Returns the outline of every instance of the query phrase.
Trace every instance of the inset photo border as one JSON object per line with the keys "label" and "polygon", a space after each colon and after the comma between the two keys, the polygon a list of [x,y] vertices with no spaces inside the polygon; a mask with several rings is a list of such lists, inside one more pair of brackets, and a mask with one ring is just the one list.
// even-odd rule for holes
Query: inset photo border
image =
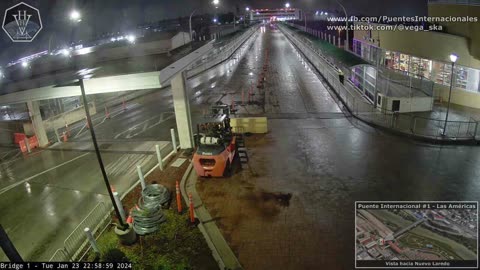
{"label": "inset photo border", "polygon": [[369,268],[388,269],[394,268],[405,269],[447,269],[451,268],[460,269],[478,269],[479,263],[478,217],[479,219],[478,201],[355,201],[355,210],[354,240],[355,248],[355,269]]}

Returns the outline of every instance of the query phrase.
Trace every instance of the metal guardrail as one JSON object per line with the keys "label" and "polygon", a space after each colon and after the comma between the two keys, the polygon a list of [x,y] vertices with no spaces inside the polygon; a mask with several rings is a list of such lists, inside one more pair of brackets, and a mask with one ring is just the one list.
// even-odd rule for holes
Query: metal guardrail
{"label": "metal guardrail", "polygon": [[110,210],[104,202],[100,202],[89,213],[72,232],[65,240],[63,248],[58,249],[50,259],[49,261],[76,261],[83,258],[87,254],[88,250],[87,246],[88,244],[88,240],[85,234],[84,229],[88,227],[96,238],[106,229],[111,222]]}
{"label": "metal guardrail", "polygon": [[64,248],[59,248],[61,249],[57,249],[53,256],[50,258],[49,262],[66,262],[70,261],[70,259]]}
{"label": "metal guardrail", "polygon": [[327,81],[353,115],[365,121],[408,134],[427,138],[431,138],[439,140],[475,139],[480,135],[478,128],[479,122],[473,119],[466,121],[448,121],[445,136],[442,136],[445,120],[427,118],[410,114],[400,114],[392,111],[380,110],[374,106],[363,97],[359,96],[360,92],[352,83],[346,80],[344,84],[340,83],[338,72],[338,68],[323,55],[318,48],[311,43],[303,41],[304,37],[293,35],[286,30],[280,27],[282,31],[304,54],[323,76]]}

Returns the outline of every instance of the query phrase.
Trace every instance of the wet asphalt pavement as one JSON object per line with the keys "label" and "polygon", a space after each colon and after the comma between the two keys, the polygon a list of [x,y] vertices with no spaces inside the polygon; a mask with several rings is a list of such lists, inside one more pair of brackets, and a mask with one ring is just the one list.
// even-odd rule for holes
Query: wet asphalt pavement
{"label": "wet asphalt pavement", "polygon": [[477,147],[461,146],[439,146],[420,143],[381,132],[343,114],[322,82],[289,44],[286,38],[277,30],[271,29],[258,39],[253,47],[261,43],[264,50],[268,50],[270,55],[268,76],[276,79],[266,85],[265,90],[279,106],[272,107],[268,134],[252,136],[246,142],[251,163],[229,179],[201,179],[197,185],[201,197],[245,269],[354,269],[354,201],[369,201],[478,200],[480,196],[480,152]]}

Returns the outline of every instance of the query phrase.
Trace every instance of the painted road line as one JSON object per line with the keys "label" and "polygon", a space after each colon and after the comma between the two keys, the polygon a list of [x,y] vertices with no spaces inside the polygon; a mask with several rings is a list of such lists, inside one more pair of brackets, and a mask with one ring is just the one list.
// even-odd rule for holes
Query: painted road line
{"label": "painted road line", "polygon": [[[165,122],[174,117],[174,113],[172,112],[164,112],[159,116],[155,116],[148,119],[131,127],[126,130],[119,133],[113,138],[117,139],[126,134],[125,138],[129,139],[130,138],[134,137],[144,132],[149,129],[158,125]],[[134,131],[142,125],[144,126],[142,131],[136,132],[138,133],[133,133]],[[149,121],[159,118],[157,119],[160,119],[151,125],[148,125]],[[171,115],[165,118],[164,115],[166,114],[170,114]]]}
{"label": "painted road line", "polygon": [[91,153],[86,153],[70,160],[53,167],[36,174],[32,176],[22,180],[16,183],[1,189],[0,190],[0,195],[30,180],[48,172],[49,172],[62,166],[77,160],[85,156],[90,154]]}

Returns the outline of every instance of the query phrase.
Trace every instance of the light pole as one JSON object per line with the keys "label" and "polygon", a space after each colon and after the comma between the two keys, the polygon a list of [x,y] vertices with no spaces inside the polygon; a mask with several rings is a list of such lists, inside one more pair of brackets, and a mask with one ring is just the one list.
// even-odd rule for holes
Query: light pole
{"label": "light pole", "polygon": [[[298,9],[302,12],[304,19],[304,30],[306,33],[307,29],[307,15],[306,11],[305,11],[301,9]],[[291,4],[290,6],[290,3],[287,2],[285,5],[286,8],[290,8]],[[301,16],[300,19],[301,21]]]}
{"label": "light pole", "polygon": [[55,32],[51,34],[49,38],[48,52],[50,53],[52,52],[51,50],[52,40],[55,35],[56,37],[56,33]]}
{"label": "light pole", "polygon": [[345,14],[345,19],[346,27],[345,32],[346,30],[346,42],[345,46],[348,52],[349,48],[349,39],[348,22],[348,16],[347,12],[345,8],[339,1],[340,0],[335,0],[341,7],[343,10]]}
{"label": "light pole", "polygon": [[[70,12],[69,17],[70,21],[74,23],[78,23],[82,21],[81,14],[80,12],[74,9]],[[75,38],[75,28],[72,29],[70,40],[68,46],[70,47],[71,44],[73,39]]]}
{"label": "light pole", "polygon": [[[193,38],[192,25],[192,18],[194,14],[197,10],[196,8],[190,15],[189,20],[189,30],[191,42],[193,42]],[[217,7],[219,4],[219,0],[213,0],[213,4],[217,9]]]}
{"label": "light pole", "polygon": [[447,108],[446,116],[444,126],[442,133],[442,137],[446,135],[446,130],[448,121],[449,111],[451,100],[451,96],[452,90],[454,83],[454,66],[456,62],[458,59],[458,55],[454,54],[451,54],[450,56],[450,60],[452,64],[451,75],[450,87]]}
{"label": "light pole", "polygon": [[302,11],[304,15],[304,19],[305,23],[304,27],[304,31],[307,32],[307,13]]}
{"label": "light pole", "polygon": [[80,22],[81,20],[81,16],[80,12],[76,10],[72,10],[70,13],[70,20],[74,22]]}
{"label": "light pole", "polygon": [[248,14],[250,10],[250,8],[248,7],[245,8],[246,13],[244,17],[244,27],[246,24],[246,22]]}
{"label": "light pole", "polygon": [[190,15],[189,20],[189,29],[191,42],[193,42],[193,38],[192,25],[192,17],[196,11],[195,9]]}
{"label": "light pole", "polygon": [[104,165],[100,152],[96,138],[96,135],[94,131],[94,127],[92,123],[90,114],[89,109],[88,101],[86,97],[85,89],[84,84],[84,79],[80,78],[78,82],[81,92],[84,107],[86,114],[87,121],[91,135],[96,155],[107,190],[115,211],[117,217],[119,222],[118,228],[124,231],[129,227],[122,218],[118,207],[115,201],[113,193],[108,178]]}

